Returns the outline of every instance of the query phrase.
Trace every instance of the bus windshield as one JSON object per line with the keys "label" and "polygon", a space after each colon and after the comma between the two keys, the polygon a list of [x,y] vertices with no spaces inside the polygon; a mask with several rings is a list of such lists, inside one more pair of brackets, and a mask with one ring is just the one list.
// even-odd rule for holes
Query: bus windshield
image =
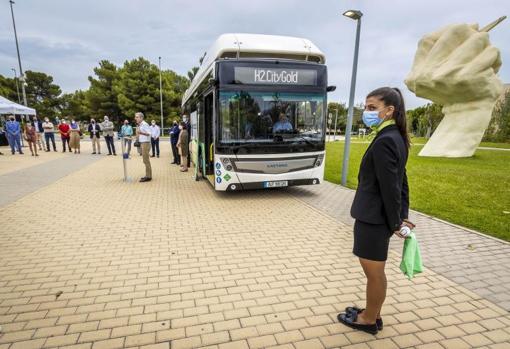
{"label": "bus windshield", "polygon": [[298,142],[317,143],[324,140],[325,95],[320,93],[294,93],[274,92],[220,91],[219,100],[219,142],[225,145],[249,143]]}

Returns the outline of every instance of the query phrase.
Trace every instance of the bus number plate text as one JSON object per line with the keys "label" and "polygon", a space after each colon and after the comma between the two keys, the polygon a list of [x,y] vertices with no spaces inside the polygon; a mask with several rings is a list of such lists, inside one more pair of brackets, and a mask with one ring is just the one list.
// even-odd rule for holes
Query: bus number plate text
{"label": "bus number plate text", "polygon": [[288,185],[288,181],[273,181],[269,182],[264,182],[264,188],[270,188],[283,187],[287,187]]}

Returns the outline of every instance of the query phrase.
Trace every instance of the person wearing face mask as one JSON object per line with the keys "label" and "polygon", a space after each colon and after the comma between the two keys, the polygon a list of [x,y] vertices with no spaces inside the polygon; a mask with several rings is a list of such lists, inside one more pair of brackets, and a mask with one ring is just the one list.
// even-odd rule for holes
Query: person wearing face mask
{"label": "person wearing face mask", "polygon": [[37,144],[36,146],[37,139],[37,135],[35,127],[30,123],[26,123],[24,133],[24,138],[27,142],[32,156],[39,156],[37,152]]}
{"label": "person wearing face mask", "polygon": [[37,116],[34,116],[31,123],[34,128],[35,128],[37,140],[37,144],[39,148],[39,150],[43,150],[44,147],[45,149],[44,139],[43,135],[44,131],[42,124],[43,124],[41,120],[39,120]]}
{"label": "person wearing face mask", "polygon": [[[0,141],[2,140],[2,136],[3,137],[7,138],[5,134],[5,132],[4,128],[0,125]],[[0,155],[5,155],[1,152],[0,150]],[[1,142],[0,144],[1,146]]]}
{"label": "person wearing face mask", "polygon": [[75,155],[80,153],[80,139],[81,131],[78,123],[73,119],[71,122],[70,127],[70,146],[74,151]]}
{"label": "person wearing face mask", "polygon": [[101,129],[104,135],[104,136],[108,150],[108,155],[112,155],[116,156],[116,154],[114,142],[114,126],[113,122],[109,121],[109,120],[108,116],[104,116],[104,120],[101,124]]}
{"label": "person wearing face mask", "polygon": [[177,144],[177,148],[179,149],[179,153],[181,160],[180,172],[187,172],[188,170],[188,161],[187,161],[189,150],[189,140],[188,131],[186,125],[187,124],[183,121],[179,126],[180,132]]}
{"label": "person wearing face mask", "polygon": [[151,138],[152,134],[151,131],[151,127],[144,120],[144,114],[138,111],[135,115],[135,120],[138,126],[138,141],[139,141],[142,154],[143,162],[145,166],[146,171],[146,175],[140,179],[140,182],[147,182],[152,180],[152,170],[150,162],[150,157],[149,155]]}
{"label": "person wearing face mask", "polygon": [[132,143],[133,129],[128,120],[126,118],[120,132],[122,138],[122,142],[124,142],[124,146],[126,150],[126,152],[130,157],[131,143]]}
{"label": "person wearing face mask", "polygon": [[100,147],[100,140],[99,142],[101,128],[100,128],[99,124],[96,123],[95,119],[91,119],[90,123],[88,126],[88,132],[89,132],[92,144],[93,150],[92,154],[96,154],[96,150],[97,150],[97,154],[101,154]]}
{"label": "person wearing face mask", "polygon": [[410,144],[407,128],[404,100],[398,88],[382,87],[371,92],[366,99],[365,109],[362,118],[365,125],[372,128],[375,136],[362,158],[358,178],[358,185],[351,209],[351,216],[355,219],[353,252],[358,258],[367,279],[365,308],[349,307],[337,317],[340,322],[350,327],[373,334],[382,329],[381,309],[385,299],[387,286],[385,271],[385,262],[387,258],[390,238],[394,234],[401,237],[400,229],[406,226],[413,229],[414,224],[408,221],[409,195],[406,167]]}
{"label": "person wearing face mask", "polygon": [[180,158],[179,153],[177,148],[177,144],[180,132],[180,129],[177,120],[173,120],[173,125],[170,129],[170,139],[173,157],[173,162],[170,164],[176,164],[180,165]]}
{"label": "person wearing face mask", "polygon": [[48,117],[47,117],[43,120],[45,120],[42,125],[44,132],[44,136],[46,144],[46,152],[50,152],[50,141],[51,141],[53,148],[53,149],[56,153],[56,148],[54,132],[54,127],[53,123],[50,122]]}
{"label": "person wearing face mask", "polygon": [[16,150],[21,154],[23,154],[21,147],[21,127],[19,122],[15,120],[14,115],[11,115],[5,126],[5,128],[7,135],[8,142],[11,148],[11,152],[14,156]]}
{"label": "person wearing face mask", "polygon": [[66,120],[64,119],[60,125],[58,126],[58,130],[59,130],[63,146],[63,152],[66,152],[66,144],[68,147],[68,151],[71,152],[70,141],[70,126],[68,125]]}
{"label": "person wearing face mask", "polygon": [[160,127],[156,124],[155,120],[151,120],[151,141],[152,153],[151,157],[155,157],[156,155],[159,159],[160,152],[159,147]]}

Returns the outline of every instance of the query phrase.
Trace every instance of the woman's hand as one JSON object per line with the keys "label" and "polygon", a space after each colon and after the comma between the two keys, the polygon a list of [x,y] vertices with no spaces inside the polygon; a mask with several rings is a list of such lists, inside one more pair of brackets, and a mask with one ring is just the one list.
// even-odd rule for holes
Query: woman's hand
{"label": "woman's hand", "polygon": [[398,231],[394,231],[394,234],[400,238],[405,239],[406,237],[407,236],[402,235],[400,230],[396,230]]}
{"label": "woman's hand", "polygon": [[394,234],[403,239],[407,238],[408,234],[407,235],[405,231],[406,230],[402,231],[402,228],[406,227],[411,230],[415,228],[416,225],[408,220],[406,219],[404,219],[399,230],[395,231],[394,230]]}
{"label": "woman's hand", "polygon": [[402,226],[405,226],[403,225],[410,227],[408,228],[413,229],[417,226],[416,225],[407,219],[403,219]]}

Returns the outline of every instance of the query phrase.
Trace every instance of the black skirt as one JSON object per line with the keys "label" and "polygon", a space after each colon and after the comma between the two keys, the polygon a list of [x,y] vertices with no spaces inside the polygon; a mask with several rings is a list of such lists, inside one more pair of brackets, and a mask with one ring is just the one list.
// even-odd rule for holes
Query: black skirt
{"label": "black skirt", "polygon": [[369,224],[355,219],[354,230],[354,242],[353,253],[360,258],[376,261],[385,261],[387,260],[389,244],[390,239],[393,233],[385,224]]}

